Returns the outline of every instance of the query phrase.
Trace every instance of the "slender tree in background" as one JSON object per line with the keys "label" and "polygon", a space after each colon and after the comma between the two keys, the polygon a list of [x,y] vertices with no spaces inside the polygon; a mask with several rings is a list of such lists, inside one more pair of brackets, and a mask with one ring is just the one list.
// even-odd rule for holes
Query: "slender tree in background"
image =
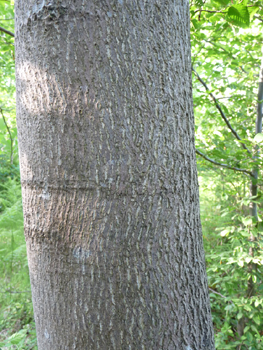
{"label": "slender tree in background", "polygon": [[[252,170],[252,174],[250,188],[250,192],[252,200],[250,204],[250,216],[253,218],[256,228],[259,224],[257,199],[258,195],[258,187],[259,167],[257,163]],[[263,46],[262,51],[261,66],[259,71],[258,92],[257,113],[255,125],[255,131],[256,137],[262,138],[262,112],[263,90]],[[248,270],[250,274],[248,281],[247,292],[247,297],[250,298],[254,293],[254,289],[253,272],[255,273],[257,270],[257,265],[252,262],[248,266]],[[260,238],[258,231],[257,234],[251,230],[249,238],[250,242],[249,251],[249,255],[253,258],[254,254],[253,247],[253,242]],[[244,334],[244,330],[246,325],[246,318],[242,317],[238,324],[238,331],[241,336]],[[256,160],[258,159],[259,151],[258,145],[254,150],[254,154],[253,159]]]}
{"label": "slender tree in background", "polygon": [[191,77],[191,66],[188,1],[167,0],[139,1],[118,0],[98,1],[63,0],[58,1],[18,0],[16,4],[16,41],[17,115],[25,227],[31,283],[39,350],[78,349],[116,349],[213,350],[214,346],[199,213],[199,203],[195,156]]}

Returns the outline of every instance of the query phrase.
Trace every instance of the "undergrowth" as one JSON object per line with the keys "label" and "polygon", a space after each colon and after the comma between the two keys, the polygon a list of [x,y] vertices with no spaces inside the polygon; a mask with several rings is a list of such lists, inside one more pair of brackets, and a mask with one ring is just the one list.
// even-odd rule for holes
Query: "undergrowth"
{"label": "undergrowth", "polygon": [[36,344],[36,338],[32,307],[30,285],[27,261],[25,240],[23,233],[23,220],[21,194],[21,189],[19,181],[17,177],[5,177],[5,181],[1,184],[0,193],[0,272],[2,277],[0,281],[0,349],[4,350],[8,349],[33,350],[37,349]]}
{"label": "undergrowth", "polygon": [[[248,204],[252,201],[250,197],[245,198],[244,185],[241,181],[240,189],[231,185],[211,172],[200,178],[200,195],[201,219],[203,228],[204,246],[206,254],[206,262],[212,314],[215,332],[216,350],[263,350],[263,278],[262,274],[263,254],[262,225],[253,223],[253,218],[249,216]],[[250,278],[253,285],[253,290],[249,291],[248,282]],[[249,240],[252,233],[256,239],[253,243]],[[253,256],[248,252],[251,246],[253,250]],[[261,210],[259,205],[259,214],[261,218]],[[253,271],[249,270],[253,263]]]}

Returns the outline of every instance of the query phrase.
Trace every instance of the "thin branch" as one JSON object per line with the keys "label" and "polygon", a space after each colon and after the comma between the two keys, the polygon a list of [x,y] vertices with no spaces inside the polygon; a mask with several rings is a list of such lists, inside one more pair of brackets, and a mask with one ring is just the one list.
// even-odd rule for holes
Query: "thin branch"
{"label": "thin branch", "polygon": [[228,99],[230,99],[235,98],[235,94],[234,96],[226,97],[221,97],[217,98],[217,100]]}
{"label": "thin branch", "polygon": [[[210,291],[211,292],[218,295],[222,298],[226,299],[227,297],[224,295],[209,287],[208,288]],[[231,304],[234,304],[232,300],[227,300],[230,301]]]}
{"label": "thin branch", "polygon": [[198,150],[196,148],[196,153],[205,159],[213,164],[217,165],[224,168],[227,168],[232,170],[241,172],[246,174],[252,177],[254,177],[253,173],[252,172],[245,169],[238,168],[230,166],[229,165],[220,163],[208,157],[204,154]]}
{"label": "thin branch", "polygon": [[11,32],[2,27],[0,27],[0,31],[1,31],[13,37],[15,36],[14,33]]}
{"label": "thin branch", "polygon": [[223,13],[224,14],[228,12],[226,11],[221,11],[207,10],[197,9],[199,10],[195,10],[194,13],[201,12],[217,13]]}
{"label": "thin branch", "polygon": [[4,116],[2,108],[0,106],[0,112],[2,116],[3,120],[9,134],[11,147],[10,162],[12,165],[13,163],[13,141],[15,140],[13,140],[11,132],[6,120]]}
{"label": "thin branch", "polygon": [[263,22],[263,19],[259,16],[254,15],[255,18],[262,22]]}
{"label": "thin branch", "polygon": [[[192,66],[192,71],[193,71],[197,78],[205,88],[206,89],[213,100],[215,104],[215,105],[219,112],[221,116],[234,136],[240,141],[242,141],[241,137],[238,134],[233,128],[230,123],[220,106],[216,98],[210,91],[210,90],[207,85],[198,74]],[[247,148],[245,144],[241,142],[242,147],[249,153],[251,153],[249,149]]]}
{"label": "thin branch", "polygon": [[[213,289],[209,287],[208,289],[213,293],[218,295],[223,298],[226,299],[227,297],[218,292]],[[234,304],[232,300],[229,300],[230,303]]]}
{"label": "thin branch", "polygon": [[223,298],[226,298],[226,296],[225,296],[220,293],[209,287],[209,289],[211,292],[220,296]]}

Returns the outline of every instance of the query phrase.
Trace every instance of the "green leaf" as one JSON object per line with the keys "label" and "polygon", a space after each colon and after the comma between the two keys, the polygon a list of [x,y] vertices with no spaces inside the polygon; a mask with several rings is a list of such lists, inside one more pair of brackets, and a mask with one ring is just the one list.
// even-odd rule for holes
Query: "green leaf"
{"label": "green leaf", "polygon": [[244,261],[242,260],[240,260],[237,262],[240,267],[243,267],[244,265]]}
{"label": "green leaf", "polygon": [[236,4],[238,5],[234,5],[228,8],[228,10],[226,18],[229,22],[237,26],[242,28],[246,28],[249,27],[250,21],[250,15],[247,6],[240,4]]}
{"label": "green leaf", "polygon": [[254,138],[254,142],[259,143],[263,141],[263,133],[258,133]]}
{"label": "green leaf", "polygon": [[247,264],[251,262],[250,261],[252,260],[252,257],[247,257],[246,256],[245,261]]}
{"label": "green leaf", "polygon": [[250,217],[246,217],[248,218],[242,218],[242,221],[245,226],[253,225],[252,224],[252,218]]}
{"label": "green leaf", "polygon": [[245,333],[250,329],[250,326],[246,326],[244,330],[244,334]]}
{"label": "green leaf", "polygon": [[[241,230],[243,231],[240,232],[243,237],[249,237],[250,236],[250,232],[248,231]],[[247,261],[246,260],[246,262],[247,262]]]}
{"label": "green leaf", "polygon": [[192,19],[192,21],[191,22],[195,29],[197,29],[201,27],[201,26],[200,22],[196,19]]}
{"label": "green leaf", "polygon": [[221,237],[223,237],[227,235],[228,235],[229,231],[230,230],[223,230],[220,234]]}
{"label": "green leaf", "polygon": [[217,2],[225,7],[226,6],[227,6],[230,1],[231,0],[215,0],[215,2]]}
{"label": "green leaf", "polygon": [[257,328],[253,325],[251,325],[251,329],[260,337],[260,335]]}
{"label": "green leaf", "polygon": [[203,6],[204,2],[204,0],[195,0],[195,5],[199,7]]}
{"label": "green leaf", "polygon": [[256,6],[252,7],[248,8],[248,9],[250,16],[250,20],[252,20],[252,19],[255,13],[256,14],[258,12],[259,8],[258,6]]}
{"label": "green leaf", "polygon": [[259,315],[258,315],[254,317],[253,316],[253,321],[258,325],[260,325],[261,321]]}
{"label": "green leaf", "polygon": [[241,311],[237,314],[237,318],[238,320],[242,318],[243,317],[243,313]]}
{"label": "green leaf", "polygon": [[26,330],[22,329],[24,330],[20,330],[19,332],[15,333],[8,339],[11,344],[17,344],[21,342],[21,340],[25,338],[26,334],[25,335]]}
{"label": "green leaf", "polygon": [[260,303],[261,302],[257,299],[255,302],[255,307],[259,307],[258,306]]}
{"label": "green leaf", "polygon": [[244,309],[250,312],[252,309],[253,308],[249,307],[251,306],[246,304],[244,307]]}
{"label": "green leaf", "polygon": [[253,335],[249,332],[247,333],[247,337],[250,343],[251,342],[253,341]]}

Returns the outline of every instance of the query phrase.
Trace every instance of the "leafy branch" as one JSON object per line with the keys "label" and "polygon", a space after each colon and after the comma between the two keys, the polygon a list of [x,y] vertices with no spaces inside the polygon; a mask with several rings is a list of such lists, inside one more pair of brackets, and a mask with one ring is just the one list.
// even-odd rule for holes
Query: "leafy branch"
{"label": "leafy branch", "polygon": [[259,16],[255,16],[257,15],[253,16],[260,21],[263,22],[263,19]]}
{"label": "leafy branch", "polygon": [[[214,46],[215,47],[220,49],[227,53],[232,59],[237,60],[237,57],[236,57],[230,52],[223,47],[214,42],[209,40],[204,39],[202,39],[206,42]],[[241,66],[238,67],[245,73],[248,74],[248,72]]]}
{"label": "leafy branch", "polygon": [[219,11],[221,10],[218,11],[212,10],[198,9],[194,11],[194,13],[201,12],[216,13],[223,13],[224,14],[228,12],[226,11]]}
{"label": "leafy branch", "polygon": [[242,143],[242,139],[231,125],[228,119],[223,111],[216,98],[210,90],[207,85],[202,79],[193,67],[192,66],[192,70],[199,81],[205,88],[208,92],[213,101],[214,101],[215,105],[219,112],[222,118],[225,122],[228,127],[237,140],[241,141],[241,144],[244,149],[250,154],[251,153],[244,143]]}
{"label": "leafy branch", "polygon": [[0,27],[0,31],[1,31],[13,37],[15,36],[14,33],[13,33],[10,31],[9,31],[2,27]]}
{"label": "leafy branch", "polygon": [[197,149],[196,148],[196,153],[206,160],[212,163],[213,164],[221,167],[230,169],[236,171],[242,172],[252,177],[254,177],[254,174],[252,172],[245,169],[229,166],[230,165],[220,163],[208,157]]}

